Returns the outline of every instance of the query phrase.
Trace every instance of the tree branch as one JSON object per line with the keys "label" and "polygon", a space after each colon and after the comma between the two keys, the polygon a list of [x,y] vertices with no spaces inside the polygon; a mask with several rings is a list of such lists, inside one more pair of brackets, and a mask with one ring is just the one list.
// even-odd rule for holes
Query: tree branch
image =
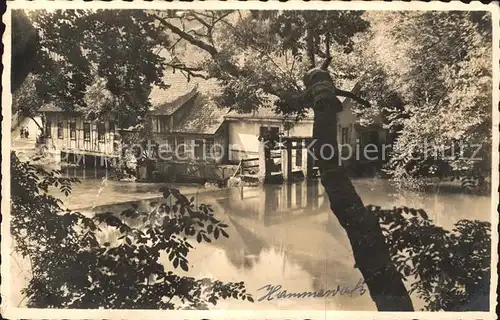
{"label": "tree branch", "polygon": [[314,31],[311,25],[308,24],[306,34],[307,54],[311,67],[312,68],[316,67],[315,66],[315,50]]}
{"label": "tree branch", "polygon": [[209,29],[213,27],[213,25],[211,25],[201,18],[194,12],[190,11],[189,14],[191,17],[203,25],[208,29]]}
{"label": "tree branch", "polygon": [[153,16],[164,26],[171,30],[171,31],[190,43],[202,49],[207,52],[213,57],[218,55],[217,49],[213,46],[209,44],[194,37],[188,33],[182,30],[170,23],[164,18],[157,15]]}
{"label": "tree branch", "polygon": [[43,133],[43,128],[33,116],[29,116],[29,118],[33,120],[33,121],[37,126],[40,130],[42,130]]}
{"label": "tree branch", "polygon": [[369,107],[372,105],[367,101],[359,97],[353,93],[348,91],[345,91],[340,89],[336,89],[336,95],[344,97],[349,98],[368,108]]}

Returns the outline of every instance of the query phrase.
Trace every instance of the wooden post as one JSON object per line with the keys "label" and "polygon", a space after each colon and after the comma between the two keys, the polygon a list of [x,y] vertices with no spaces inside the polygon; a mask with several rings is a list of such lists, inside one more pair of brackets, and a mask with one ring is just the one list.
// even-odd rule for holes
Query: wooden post
{"label": "wooden post", "polygon": [[281,150],[282,174],[284,182],[285,181],[289,181],[290,178],[291,180],[292,170],[292,142],[290,139],[286,139],[284,144],[285,148]]}
{"label": "wooden post", "polygon": [[303,138],[300,142],[301,154],[302,158],[301,169],[305,178],[308,174],[307,169],[308,156],[307,151],[305,148],[307,144],[305,144],[306,142]]}
{"label": "wooden post", "polygon": [[97,178],[97,157],[98,156],[94,155],[94,177]]}
{"label": "wooden post", "polygon": [[312,143],[313,139],[307,139],[306,142],[306,147],[305,151],[306,155],[306,176],[309,180],[313,178],[313,174],[314,160],[313,154],[311,148],[308,148],[309,144]]}
{"label": "wooden post", "polygon": [[281,154],[281,170],[282,176],[284,181],[288,181],[289,175],[289,166],[288,147],[288,139],[284,144],[284,148],[280,150]]}
{"label": "wooden post", "polygon": [[258,178],[261,183],[265,182],[267,176],[266,155],[265,149],[266,149],[264,142],[265,141],[260,141],[259,144],[259,156],[258,154],[259,160],[258,159],[259,167]]}
{"label": "wooden post", "polygon": [[86,156],[87,155],[83,154],[83,179],[87,178],[86,177]]}
{"label": "wooden post", "polygon": [[103,157],[100,159],[104,159],[105,169],[105,175],[107,179],[108,173],[108,161],[107,157]]}
{"label": "wooden post", "polygon": [[287,174],[288,180],[291,180],[292,176],[292,140],[287,140],[286,143],[287,162]]}

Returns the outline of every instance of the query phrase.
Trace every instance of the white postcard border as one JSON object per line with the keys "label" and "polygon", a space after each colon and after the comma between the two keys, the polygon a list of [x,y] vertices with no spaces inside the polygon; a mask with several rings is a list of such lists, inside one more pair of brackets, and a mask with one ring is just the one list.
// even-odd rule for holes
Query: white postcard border
{"label": "white postcard border", "polygon": [[37,0],[32,2],[16,0],[7,2],[8,8],[2,19],[6,27],[3,37],[4,49],[2,82],[3,86],[2,105],[3,124],[2,129],[2,200],[1,204],[2,218],[2,235],[1,251],[3,257],[8,257],[10,253],[9,223],[10,219],[10,152],[11,136],[10,129],[11,109],[12,99],[10,92],[11,53],[10,24],[11,9],[77,9],[81,8],[98,9],[270,9],[302,10],[307,9],[348,10],[433,10],[488,11],[492,13],[493,29],[493,112],[492,189],[491,217],[492,260],[491,269],[490,312],[410,312],[364,312],[313,310],[288,311],[284,310],[264,311],[247,310],[227,311],[221,310],[199,311],[118,310],[35,309],[19,308],[9,305],[11,289],[9,276],[10,266],[10,258],[2,259],[1,272],[3,281],[1,288],[2,301],[1,312],[2,316],[9,319],[120,319],[129,318],[156,319],[160,317],[183,319],[215,318],[220,319],[264,318],[269,319],[325,319],[329,318],[342,319],[384,319],[388,318],[409,319],[454,319],[459,318],[466,319],[496,319],[496,291],[498,280],[497,270],[498,256],[497,252],[498,238],[497,226],[499,221],[497,209],[499,202],[498,188],[499,184],[499,117],[500,51],[498,46],[500,38],[499,30],[500,14],[498,3],[486,5],[479,2],[467,4],[459,2],[446,3],[442,2],[410,2],[354,1],[350,2],[336,1],[329,2],[317,1],[308,2],[290,1],[285,3],[252,1],[242,2],[237,1],[173,2],[152,1],[154,2],[136,1],[131,2],[115,1],[110,2],[56,1]]}

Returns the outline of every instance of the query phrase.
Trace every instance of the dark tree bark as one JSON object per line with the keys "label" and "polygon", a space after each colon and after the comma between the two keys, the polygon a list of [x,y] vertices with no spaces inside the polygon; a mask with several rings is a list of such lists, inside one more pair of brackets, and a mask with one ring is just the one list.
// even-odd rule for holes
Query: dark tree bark
{"label": "dark tree bark", "polygon": [[350,179],[339,162],[339,153],[337,139],[337,113],[341,108],[341,102],[333,95],[326,99],[316,100],[314,107],[314,123],[313,128],[314,152],[321,174],[321,182],[329,198],[331,209],[343,227],[346,231],[352,247],[357,268],[360,270],[369,289],[371,296],[379,311],[413,311],[413,305],[399,273],[395,268],[389,256],[389,251],[376,216],[365,208]]}

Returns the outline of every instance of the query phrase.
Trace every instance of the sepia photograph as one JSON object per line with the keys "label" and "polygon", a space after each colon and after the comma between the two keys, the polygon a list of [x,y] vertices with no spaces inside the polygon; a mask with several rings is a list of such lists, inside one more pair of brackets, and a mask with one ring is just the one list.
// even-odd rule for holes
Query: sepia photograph
{"label": "sepia photograph", "polygon": [[499,9],[495,5],[399,2],[237,3],[106,2],[9,2],[3,20],[5,24],[2,87],[2,318],[23,319],[236,318],[272,319],[277,318],[437,318],[495,319],[497,278],[498,206]]}

